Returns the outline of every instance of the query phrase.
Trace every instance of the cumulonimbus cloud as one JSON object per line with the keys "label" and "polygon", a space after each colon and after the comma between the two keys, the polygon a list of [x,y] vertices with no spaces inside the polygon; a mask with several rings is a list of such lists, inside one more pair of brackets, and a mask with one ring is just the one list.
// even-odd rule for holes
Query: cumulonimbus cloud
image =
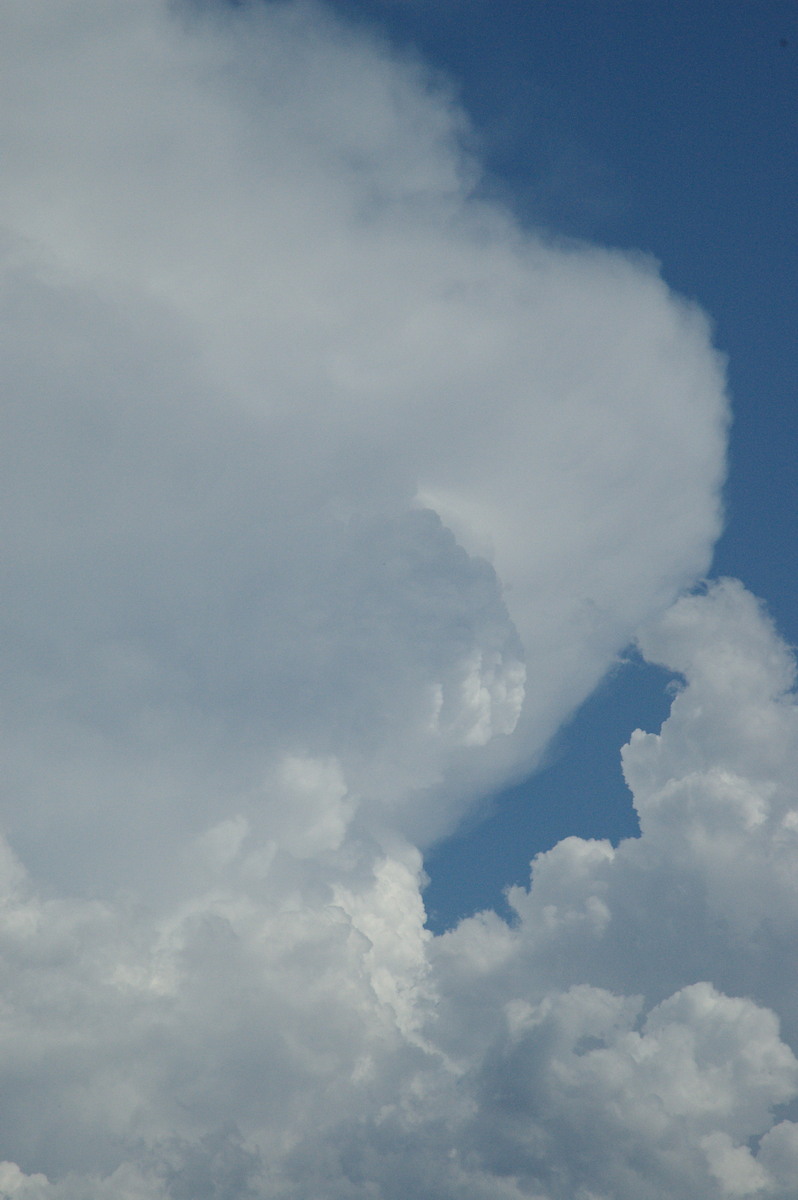
{"label": "cumulonimbus cloud", "polygon": [[[790,988],[774,964],[792,927],[789,657],[750,598],[733,583],[667,608],[707,568],[718,524],[726,423],[722,365],[701,311],[669,291],[651,261],[526,231],[479,192],[477,166],[461,148],[464,118],[440,80],[312,4],[169,5],[158,0],[55,0],[44,7],[12,0],[2,18],[4,426],[7,789],[4,796],[3,1091],[0,1191],[22,1200],[330,1197],[533,1198],[788,1196],[795,1174],[794,1126],[771,1116],[797,1089]],[[644,835],[618,848],[571,839],[536,861],[532,890],[515,894],[516,925],[486,914],[437,939],[424,930],[421,853],[487,792],[530,768],[561,721],[644,625],[643,651],[689,678],[663,734],[633,739],[625,760]],[[746,886],[729,887],[732,860]]]}

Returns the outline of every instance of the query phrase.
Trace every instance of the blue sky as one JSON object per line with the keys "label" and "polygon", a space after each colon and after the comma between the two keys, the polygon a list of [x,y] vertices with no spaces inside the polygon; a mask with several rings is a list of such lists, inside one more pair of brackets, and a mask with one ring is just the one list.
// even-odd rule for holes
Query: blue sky
{"label": "blue sky", "polygon": [[[740,577],[769,607],[788,640],[798,642],[794,547],[798,542],[798,496],[795,461],[798,444],[798,369],[796,362],[798,243],[794,232],[798,187],[798,13],[793,3],[545,3],[342,3],[342,12],[368,20],[448,73],[474,122],[474,139],[489,168],[487,185],[526,222],[562,235],[636,249],[657,257],[668,284],[704,305],[714,322],[716,343],[727,355],[733,409],[725,531],[717,546],[712,574]],[[660,673],[636,666],[615,673],[560,737],[547,770],[498,801],[502,811],[431,855],[428,903],[444,922],[499,899],[502,885],[525,878],[527,850],[546,849],[566,833],[617,838],[634,832],[636,821],[615,750],[636,726],[657,729],[670,708]]]}
{"label": "blue sky", "polygon": [[796,7],[776,4],[487,3],[480,0],[46,0],[7,0],[0,17],[0,506],[3,510],[0,849],[0,1197],[23,1200],[791,1200],[798,1194],[798,728],[795,575]]}

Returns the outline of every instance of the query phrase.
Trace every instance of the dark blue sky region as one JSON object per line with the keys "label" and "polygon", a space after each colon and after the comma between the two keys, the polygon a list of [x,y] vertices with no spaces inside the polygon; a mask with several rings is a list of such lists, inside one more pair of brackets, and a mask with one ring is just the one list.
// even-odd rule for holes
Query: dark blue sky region
{"label": "dark blue sky region", "polygon": [[[798,255],[798,4],[781,2],[609,2],[527,3],[478,0],[337,0],[339,11],[384,31],[393,44],[415,51],[449,78],[473,122],[475,148],[486,167],[483,188],[510,206],[525,224],[557,234],[642,251],[659,259],[667,283],[702,305],[713,318],[716,344],[727,356],[733,406],[726,530],[718,545],[712,574],[736,576],[765,599],[787,641],[798,643],[798,598],[795,548],[798,543],[798,358],[796,354]],[[471,910],[500,903],[503,885],[525,880],[529,857],[570,833],[614,838],[634,834],[635,820],[620,772],[618,751],[636,725],[656,730],[670,706],[663,673],[634,664],[620,667],[563,732],[540,775],[494,801],[493,814],[437,849],[428,861],[430,925],[439,930]]]}

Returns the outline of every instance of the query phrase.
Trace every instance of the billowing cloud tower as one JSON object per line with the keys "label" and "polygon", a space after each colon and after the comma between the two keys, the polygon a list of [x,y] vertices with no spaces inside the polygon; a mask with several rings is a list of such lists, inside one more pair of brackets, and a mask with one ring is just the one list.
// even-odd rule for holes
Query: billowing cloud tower
{"label": "billowing cloud tower", "polygon": [[[439,80],[309,3],[171,5],[158,0],[10,0],[0,21],[3,388],[5,759],[2,941],[0,1194],[19,1200],[400,1200],[652,1200],[794,1195],[798,1147],[786,1105],[798,1092],[793,999],[783,960],[795,932],[792,662],[753,600],[734,582],[672,603],[707,570],[718,527],[727,417],[721,364],[701,311],[671,293],[649,260],[530,233],[480,191],[478,166],[463,150],[464,117]],[[643,836],[620,846],[569,839],[536,861],[531,891],[514,894],[515,925],[487,913],[436,939],[424,928],[421,854],[487,794],[532,769],[552,734],[640,630],[643,652],[686,678],[662,734],[636,735],[624,756]]]}

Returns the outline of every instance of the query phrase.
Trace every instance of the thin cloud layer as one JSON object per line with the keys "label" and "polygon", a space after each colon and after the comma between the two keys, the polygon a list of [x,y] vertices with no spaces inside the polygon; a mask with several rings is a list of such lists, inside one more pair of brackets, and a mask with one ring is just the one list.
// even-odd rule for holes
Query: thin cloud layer
{"label": "thin cloud layer", "polygon": [[[281,1200],[285,1197],[588,1200],[794,1194],[798,1145],[786,1105],[798,1092],[792,988],[782,966],[794,927],[791,660],[752,599],[735,583],[670,605],[707,568],[718,524],[726,416],[722,368],[702,313],[667,290],[650,261],[530,234],[478,194],[478,168],[462,149],[465,120],[441,81],[313,5],[203,6],[97,0],[11,1],[1,20],[3,435],[7,783],[4,794],[0,1194],[24,1200]],[[532,889],[514,892],[515,925],[487,913],[436,939],[424,927],[422,852],[489,791],[531,769],[552,733],[643,625],[643,652],[687,678],[662,735],[636,735],[624,756],[644,835],[618,848],[571,838],[535,861]]]}

